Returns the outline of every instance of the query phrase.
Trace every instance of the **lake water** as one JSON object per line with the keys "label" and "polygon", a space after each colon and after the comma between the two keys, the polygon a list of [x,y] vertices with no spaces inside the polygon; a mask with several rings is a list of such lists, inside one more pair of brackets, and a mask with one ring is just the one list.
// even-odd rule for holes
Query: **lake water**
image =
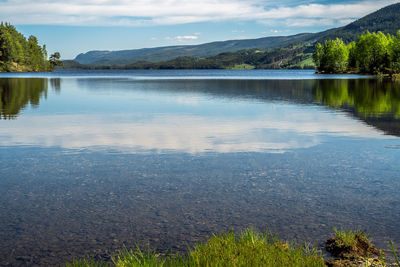
{"label": "lake water", "polygon": [[316,75],[311,71],[179,71],[68,71],[49,73],[0,74],[0,265],[49,265],[60,264],[90,255],[98,259],[107,260],[112,252],[123,247],[148,246],[159,251],[185,251],[187,247],[204,240],[210,235],[233,229],[238,230],[252,226],[260,230],[271,229],[281,238],[319,245],[331,235],[334,227],[349,229],[365,229],[380,248],[388,249],[389,239],[400,245],[400,84],[376,80],[369,77]]}

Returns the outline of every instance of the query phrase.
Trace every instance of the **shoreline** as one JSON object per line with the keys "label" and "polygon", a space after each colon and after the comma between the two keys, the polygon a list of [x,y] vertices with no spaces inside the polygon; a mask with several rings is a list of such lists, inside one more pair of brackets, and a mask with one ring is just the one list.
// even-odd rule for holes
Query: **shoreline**
{"label": "shoreline", "polygon": [[200,243],[187,250],[183,255],[178,253],[172,254],[159,254],[150,249],[142,249],[138,246],[130,249],[125,247],[121,250],[115,252],[110,256],[110,262],[97,261],[93,258],[87,258],[76,260],[71,263],[66,263],[67,267],[90,266],[305,266],[354,267],[369,266],[373,267],[400,266],[399,256],[390,240],[392,255],[386,255],[382,250],[375,247],[369,239],[369,235],[362,231],[344,230],[338,230],[334,227],[334,233],[324,244],[324,248],[318,248],[308,244],[296,245],[291,241],[279,240],[276,235],[268,231],[258,232],[252,228],[244,230],[237,234],[231,231],[209,237],[204,243]]}

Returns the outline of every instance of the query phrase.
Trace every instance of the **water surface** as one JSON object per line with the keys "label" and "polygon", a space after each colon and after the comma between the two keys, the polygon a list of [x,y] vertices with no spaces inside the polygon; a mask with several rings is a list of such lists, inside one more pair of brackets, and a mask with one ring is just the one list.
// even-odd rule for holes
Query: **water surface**
{"label": "water surface", "polygon": [[378,246],[387,249],[389,239],[400,244],[400,198],[398,193],[400,188],[400,88],[399,84],[358,76],[319,76],[307,71],[129,71],[121,72],[91,71],[85,72],[57,72],[49,74],[1,74],[0,87],[0,265],[55,264],[90,255],[100,259],[107,259],[111,252],[124,246],[147,245],[160,251],[184,251],[187,247],[205,239],[211,233],[253,226],[259,230],[269,229],[277,232],[280,238],[319,244],[328,238],[334,227],[367,229]]}

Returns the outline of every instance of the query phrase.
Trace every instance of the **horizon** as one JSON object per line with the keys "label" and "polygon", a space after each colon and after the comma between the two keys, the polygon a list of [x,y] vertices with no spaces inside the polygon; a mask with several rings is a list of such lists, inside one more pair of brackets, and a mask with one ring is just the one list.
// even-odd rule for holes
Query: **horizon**
{"label": "horizon", "polygon": [[385,0],[378,3],[371,1],[334,1],[330,0],[296,1],[291,0],[281,1],[256,1],[252,0],[240,1],[236,0],[232,1],[222,0],[197,2],[185,0],[175,0],[163,3],[152,1],[143,2],[138,0],[130,1],[89,0],[66,3],[45,0],[35,1],[0,0],[2,7],[0,11],[0,21],[8,22],[15,26],[25,36],[33,35],[37,37],[41,45],[46,44],[47,49],[50,54],[56,51],[60,52],[62,59],[74,59],[78,54],[90,51],[110,51],[138,49],[170,46],[193,45],[230,40],[255,39],[266,37],[285,36],[308,32],[318,32],[333,28],[344,26],[364,16],[388,5],[399,2],[392,0]]}

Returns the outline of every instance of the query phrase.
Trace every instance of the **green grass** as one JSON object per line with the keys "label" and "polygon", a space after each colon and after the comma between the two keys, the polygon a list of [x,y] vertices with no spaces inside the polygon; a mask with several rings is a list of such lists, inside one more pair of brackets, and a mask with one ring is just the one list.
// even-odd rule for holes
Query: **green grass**
{"label": "green grass", "polygon": [[338,230],[334,227],[335,238],[337,247],[343,247],[341,248],[347,247],[351,248],[356,247],[359,239],[365,240],[368,240],[368,236],[364,232],[359,230],[357,231],[347,230],[349,231],[343,230]]}
{"label": "green grass", "polygon": [[[163,256],[150,251],[143,251],[138,248],[131,250],[125,249],[119,252],[112,258],[113,264],[118,267],[126,267],[130,266],[134,267],[145,266],[149,267],[164,266],[235,266],[308,266],[326,266],[323,258],[319,254],[316,249],[305,246],[297,246],[284,242],[278,240],[275,236],[268,232],[264,233],[258,233],[252,229],[248,229],[236,235],[232,232],[212,236],[205,244],[200,244],[189,250],[187,256],[171,255],[173,256]],[[92,261],[79,261],[67,266],[101,266]]]}
{"label": "green grass", "polygon": [[213,237],[208,240],[206,244],[201,244],[197,246],[190,252],[187,266],[325,266],[323,258],[319,255],[315,249],[307,249],[307,247],[297,247],[287,243],[277,240],[277,238],[269,233],[257,233],[252,229],[248,229],[237,236],[232,232]]}
{"label": "green grass", "polygon": [[150,267],[155,266],[165,266],[168,259],[170,263],[172,258],[170,259],[161,256],[153,251],[147,250],[142,250],[138,247],[135,249],[128,250],[126,249],[118,252],[112,259],[112,261],[116,267],[121,267],[130,266],[134,267],[139,266],[146,266]]}
{"label": "green grass", "polygon": [[[66,267],[103,267],[107,266],[126,267],[168,267],[172,266],[177,267],[182,266],[186,267],[205,266],[231,266],[236,267],[243,266],[311,266],[326,266],[324,260],[317,250],[308,246],[298,246],[278,240],[277,237],[269,232],[261,233],[257,232],[251,228],[244,231],[237,235],[233,232],[229,232],[218,235],[214,235],[203,244],[199,244],[189,250],[186,256],[178,255],[162,255],[150,250],[143,250],[138,247],[129,250],[125,248],[113,255],[111,263],[98,262],[92,259],[84,259],[75,261],[71,264],[67,263]],[[368,237],[363,231],[339,230],[335,229],[335,245],[344,248],[353,248],[359,245],[360,240],[368,241]],[[400,261],[397,255],[392,242],[389,242],[398,267],[400,265]],[[386,266],[383,257],[378,265]],[[367,254],[366,261],[370,260]]]}
{"label": "green grass", "polygon": [[400,266],[400,261],[394,248],[393,243],[394,242],[390,241],[390,246],[391,248],[396,261],[397,265]]}
{"label": "green grass", "polygon": [[364,258],[369,257],[372,255],[382,255],[382,251],[378,250],[369,240],[369,236],[365,232],[361,231],[357,231],[347,230],[349,231],[342,230],[338,230],[335,228],[334,230],[335,236],[327,240],[325,248],[329,252],[335,257],[344,259],[359,258]]}

